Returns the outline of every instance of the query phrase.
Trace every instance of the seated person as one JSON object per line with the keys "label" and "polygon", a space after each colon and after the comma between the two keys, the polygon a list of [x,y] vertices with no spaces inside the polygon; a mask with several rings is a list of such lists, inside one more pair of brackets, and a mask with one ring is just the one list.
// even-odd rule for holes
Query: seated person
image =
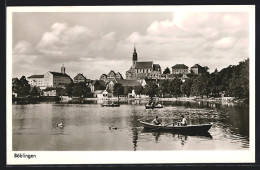
{"label": "seated person", "polygon": [[187,122],[186,118],[182,115],[181,114],[182,121],[181,119],[180,125],[183,126],[187,126]]}
{"label": "seated person", "polygon": [[152,123],[156,125],[161,125],[161,123],[158,118],[158,116],[154,117],[156,118],[150,123]]}

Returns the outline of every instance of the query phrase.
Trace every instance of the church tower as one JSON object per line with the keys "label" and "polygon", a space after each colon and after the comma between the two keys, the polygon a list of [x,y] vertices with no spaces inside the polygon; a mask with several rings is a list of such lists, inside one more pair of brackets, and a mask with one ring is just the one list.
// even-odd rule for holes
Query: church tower
{"label": "church tower", "polygon": [[133,66],[135,66],[137,61],[138,61],[136,50],[135,45],[134,47],[134,51],[132,60],[133,62]]}
{"label": "church tower", "polygon": [[63,66],[61,68],[61,73],[65,74],[65,68],[63,63]]}

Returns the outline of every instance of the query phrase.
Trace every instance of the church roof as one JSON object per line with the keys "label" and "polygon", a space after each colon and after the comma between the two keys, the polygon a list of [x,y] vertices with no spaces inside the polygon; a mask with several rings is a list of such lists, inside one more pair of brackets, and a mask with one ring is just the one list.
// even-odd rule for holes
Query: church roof
{"label": "church roof", "polygon": [[151,61],[147,61],[149,62],[136,62],[136,64],[135,68],[138,69],[149,68],[153,68],[153,62]]}
{"label": "church roof", "polygon": [[66,77],[70,77],[66,74],[65,74],[58,72],[49,72],[54,75],[53,76]]}
{"label": "church roof", "polygon": [[44,78],[44,75],[31,75],[33,76],[29,76],[28,78]]}
{"label": "church roof", "polygon": [[183,64],[177,64],[175,65],[171,68],[178,69],[188,69],[189,67]]}

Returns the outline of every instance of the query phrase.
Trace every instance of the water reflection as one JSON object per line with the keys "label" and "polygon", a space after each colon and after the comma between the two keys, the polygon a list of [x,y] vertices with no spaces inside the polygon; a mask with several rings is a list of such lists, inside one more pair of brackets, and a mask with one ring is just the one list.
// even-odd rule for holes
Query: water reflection
{"label": "water reflection", "polygon": [[[88,101],[84,104],[56,103],[47,103],[23,105],[13,105],[13,149],[16,150],[132,150],[136,151],[141,150],[168,150],[191,149],[240,149],[249,149],[249,107],[245,105],[234,105],[230,106],[219,103],[199,102],[201,103],[192,102],[168,101],[162,102],[165,107],[161,109],[145,109],[146,101],[141,100],[120,101],[120,107],[116,108],[108,107],[102,107],[98,101]],[[156,115],[158,115],[163,124],[179,121],[181,114],[184,114],[190,124],[215,123],[208,133],[198,134],[177,133],[161,131],[150,131],[144,130],[140,123],[140,120],[149,122],[153,120]],[[101,103],[105,102],[109,103],[113,101],[102,101]],[[60,122],[64,126],[57,126]]]}

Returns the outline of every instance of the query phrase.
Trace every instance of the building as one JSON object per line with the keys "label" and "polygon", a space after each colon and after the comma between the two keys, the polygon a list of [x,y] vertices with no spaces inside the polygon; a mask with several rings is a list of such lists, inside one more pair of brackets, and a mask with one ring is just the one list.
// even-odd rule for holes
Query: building
{"label": "building", "polygon": [[77,83],[81,82],[86,83],[86,77],[82,74],[84,73],[78,73],[74,78],[73,82],[76,83]]}
{"label": "building", "polygon": [[94,93],[94,97],[100,99],[102,99],[103,100],[108,98],[108,92],[105,90],[96,90]]}
{"label": "building", "polygon": [[100,80],[104,81],[104,83],[107,79],[107,75],[106,74],[102,74],[99,79]]}
{"label": "building", "polygon": [[106,85],[105,81],[101,80],[91,80],[88,86],[90,87],[91,91],[91,93],[93,93],[97,90],[102,90],[106,89]]}
{"label": "building", "polygon": [[172,74],[188,74],[188,71],[189,67],[183,64],[177,64],[173,66],[172,69]]}
{"label": "building", "polygon": [[197,74],[201,74],[201,73],[205,72],[205,68],[199,65],[200,64],[195,64],[195,65],[191,67],[191,73]]}
{"label": "building", "polygon": [[150,73],[154,71],[158,72],[158,74],[161,74],[161,68],[159,64],[153,64],[153,61],[145,61],[139,62],[138,60],[137,51],[136,53],[136,49],[134,46],[134,51],[132,59],[132,65],[128,71],[126,71],[126,79],[131,80],[135,80],[139,79],[148,78],[149,74]]}
{"label": "building", "polygon": [[39,87],[40,89],[44,89],[45,87],[44,75],[34,75],[27,77],[28,83],[29,83],[31,87]]}
{"label": "building", "polygon": [[61,73],[57,72],[52,72],[51,71],[47,72],[44,76],[44,79],[45,87],[53,87],[64,86],[72,82],[72,79],[66,74]]}
{"label": "building", "polygon": [[118,80],[122,80],[123,78],[120,72],[117,72],[116,75],[116,79]]}
{"label": "building", "polygon": [[115,73],[115,72],[116,71],[112,70],[106,75],[107,74],[102,74],[99,79],[100,80],[104,80],[102,81],[108,82],[118,80],[124,79],[123,78],[120,72]]}
{"label": "building", "polygon": [[69,75],[68,76],[65,72],[65,69],[64,64],[61,68],[61,72],[56,72],[48,71],[46,74],[42,75],[33,75],[28,77],[28,82],[31,86],[35,86],[40,88],[41,89],[45,89],[48,87],[53,87],[64,86],[72,82],[72,80]]}
{"label": "building", "polygon": [[114,80],[116,80],[116,73],[112,70],[107,74],[107,78],[106,81],[109,81],[107,82]]}
{"label": "building", "polygon": [[43,90],[43,96],[64,96],[68,95],[65,89],[61,88],[57,88],[49,87],[51,88],[47,88]]}

